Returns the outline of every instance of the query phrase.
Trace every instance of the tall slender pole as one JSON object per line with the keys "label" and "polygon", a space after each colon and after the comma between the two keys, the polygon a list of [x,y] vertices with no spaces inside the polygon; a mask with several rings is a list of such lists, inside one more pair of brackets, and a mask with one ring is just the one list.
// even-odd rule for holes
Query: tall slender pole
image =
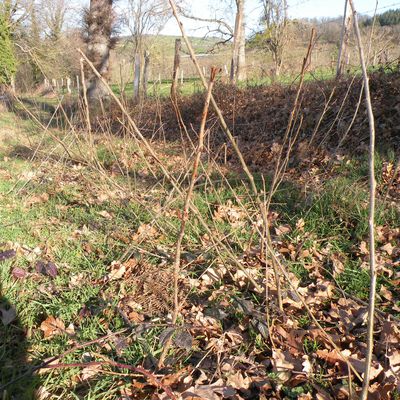
{"label": "tall slender pole", "polygon": [[142,84],[143,88],[143,94],[144,98],[147,98],[148,92],[149,71],[150,63],[150,53],[147,49],[144,53],[144,59],[143,76],[143,80]]}
{"label": "tall slender pole", "polygon": [[171,90],[171,95],[172,99],[176,100],[178,95],[177,91],[179,75],[180,67],[180,55],[182,46],[181,39],[176,39],[175,42],[175,49],[174,66],[172,83]]}
{"label": "tall slender pole", "polygon": [[134,71],[133,92],[133,96],[135,101],[139,100],[140,94],[140,88],[141,68],[141,56],[139,52],[138,51],[135,55],[134,66]]}
{"label": "tall slender pole", "polygon": [[363,386],[361,396],[361,400],[367,400],[368,396],[371,374],[371,366],[374,344],[374,322],[377,276],[375,246],[375,214],[376,192],[375,163],[375,121],[373,112],[369,85],[369,81],[360,32],[358,23],[358,19],[353,0],[349,0],[354,21],[354,26],[356,34],[360,60],[363,76],[366,105],[369,123],[370,136],[369,159],[369,188],[370,192],[369,209],[369,246],[370,268],[370,288],[368,310],[367,345]]}

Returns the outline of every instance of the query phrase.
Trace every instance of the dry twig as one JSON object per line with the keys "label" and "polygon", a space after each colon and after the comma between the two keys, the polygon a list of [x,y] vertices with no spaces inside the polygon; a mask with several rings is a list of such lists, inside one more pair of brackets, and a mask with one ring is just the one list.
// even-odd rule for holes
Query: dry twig
{"label": "dry twig", "polygon": [[367,349],[363,386],[361,396],[361,400],[366,400],[368,396],[373,348],[374,344],[373,340],[374,330],[375,303],[377,279],[377,275],[375,251],[375,208],[376,190],[375,167],[375,123],[370,93],[369,81],[364,54],[362,41],[358,23],[358,17],[353,0],[349,0],[354,19],[354,25],[362,70],[364,83],[366,106],[368,115],[370,135],[369,160],[370,197],[369,204],[369,243],[370,265],[370,290],[368,310]]}
{"label": "dry twig", "polygon": [[[181,195],[184,195],[176,179],[169,172],[163,163],[159,158],[153,148],[140,131],[134,121],[107,82],[101,75],[83,52],[79,49],[77,49],[93,71],[95,75],[99,78],[110,95],[115,101],[128,120],[129,125],[133,130],[133,137],[140,140],[144,145],[145,148],[158,165],[166,179],[170,182],[174,189]],[[190,207],[197,217],[201,225],[205,228],[211,239],[214,243],[218,243],[222,251],[226,251],[230,255],[230,259],[235,266],[243,272],[258,291],[261,292],[262,290],[260,286],[236,258],[223,242],[213,235],[208,225],[196,207],[190,201]],[[143,160],[147,160],[142,153]],[[221,250],[216,247],[217,252]],[[211,95],[211,102],[213,98]],[[141,152],[143,151],[139,148]]]}
{"label": "dry twig", "polygon": [[[191,201],[195,184],[197,179],[200,160],[204,145],[205,130],[211,95],[217,72],[217,68],[212,68],[211,72],[210,81],[202,115],[201,124],[199,135],[198,144],[195,156],[190,184],[186,196],[181,220],[181,224],[176,246],[176,250],[174,264],[174,310],[172,318],[172,324],[175,325],[179,314],[179,286],[178,288],[181,257],[181,250],[183,238],[184,238],[186,223],[188,219]],[[164,347],[164,349],[159,361],[159,366],[162,366],[170,346],[171,342],[171,337]]]}

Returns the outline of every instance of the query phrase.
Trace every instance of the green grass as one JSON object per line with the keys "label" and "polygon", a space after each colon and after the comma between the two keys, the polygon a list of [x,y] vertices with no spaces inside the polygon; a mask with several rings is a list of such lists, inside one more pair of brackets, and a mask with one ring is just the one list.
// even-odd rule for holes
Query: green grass
{"label": "green grass", "polygon": [[[2,249],[8,248],[7,243],[18,243],[25,248],[40,249],[41,254],[32,259],[28,254],[21,254],[13,260],[2,263],[0,271],[2,303],[16,306],[19,320],[10,327],[1,327],[2,343],[0,351],[1,378],[0,385],[25,371],[25,356],[34,364],[47,357],[60,354],[70,347],[70,338],[66,335],[57,336],[52,340],[43,341],[39,326],[48,316],[55,316],[68,324],[73,323],[77,328],[75,340],[79,342],[90,340],[107,333],[106,325],[114,332],[125,325],[114,308],[116,303],[111,292],[109,300],[99,297],[102,284],[93,285],[93,281],[103,278],[107,273],[109,265],[124,253],[126,245],[110,237],[113,232],[133,234],[140,224],[148,221],[147,213],[138,204],[109,202],[98,205],[87,204],[81,193],[86,189],[78,184],[68,185],[60,191],[59,181],[52,181],[56,176],[49,171],[48,180],[18,180],[25,172],[34,171],[39,167],[38,163],[14,157],[10,159],[10,148],[18,142],[16,137],[14,144],[11,139],[1,149],[3,159],[0,163],[0,172],[7,172],[11,175],[0,181],[0,208]],[[103,393],[107,386],[107,396],[111,396],[112,378],[96,381],[89,387],[85,384],[72,388],[71,383],[79,370],[69,370],[58,374],[46,374],[45,379],[27,379],[12,386],[3,398],[31,399],[39,381],[66,400],[86,393],[89,398],[104,398]],[[153,332],[144,332],[142,342],[133,344],[121,357],[121,361],[143,360],[144,354],[148,355],[148,343],[155,340]],[[49,259],[55,262],[58,268],[58,275],[54,279],[44,276],[33,277],[35,259]],[[16,267],[24,269],[29,275],[21,281],[13,279],[11,271]],[[50,193],[50,198],[42,203],[27,205],[28,200],[43,193]],[[4,131],[11,127],[15,120],[10,114],[0,119]],[[79,312],[86,306],[91,308],[91,315],[80,322]],[[65,362],[80,361],[84,351],[80,351],[66,358]],[[99,216],[98,212],[106,210],[115,216],[111,222]],[[70,287],[71,279],[79,274],[83,274],[80,285]],[[75,232],[87,229],[83,236],[76,236]],[[28,330],[32,332],[29,338],[23,335]],[[22,345],[11,348],[14,343]],[[16,340],[21,335],[25,340]],[[18,364],[19,368],[9,368]],[[87,252],[88,244],[92,249]]]}
{"label": "green grass", "polygon": [[[101,193],[116,190],[97,173],[83,166],[76,172],[55,161],[44,163],[15,154],[15,148],[23,144],[17,134],[23,132],[34,141],[40,141],[38,130],[27,121],[17,125],[15,115],[8,113],[0,115],[0,133],[7,138],[0,143],[0,189],[1,251],[17,244],[23,248],[14,259],[0,263],[1,300],[3,307],[16,306],[18,320],[8,327],[0,326],[2,338],[0,345],[0,385],[24,372],[28,365],[35,365],[48,357],[61,354],[73,345],[98,338],[127,326],[117,308],[119,300],[130,287],[107,284],[104,279],[109,272],[111,263],[124,255],[139,227],[152,221],[152,212],[159,212],[169,191],[135,181],[137,198],[112,199],[96,202]],[[368,197],[366,159],[354,159],[337,167],[337,174],[325,182],[320,190],[312,194],[311,202],[305,198],[296,182],[284,181],[274,198],[272,207],[279,215],[279,224],[290,224],[292,231],[279,239],[284,246],[289,243],[320,251],[329,244],[330,252],[343,256],[345,269],[336,279],[341,288],[363,299],[368,295],[369,275],[360,266],[362,261],[357,252],[360,242],[367,239]],[[224,219],[216,220],[214,214],[219,205],[244,206],[250,215],[255,215],[258,211],[239,175],[231,173],[226,176],[230,187],[215,174],[215,185],[197,184],[193,202],[216,236],[227,237],[225,241],[240,258],[247,245],[258,246],[260,241],[247,226],[237,226]],[[122,386],[130,386],[130,378],[101,374],[86,382],[79,381],[81,371],[77,367],[45,373],[34,378],[27,378],[11,386],[3,398],[31,399],[33,391],[40,386],[61,399],[117,399]],[[159,356],[162,349],[158,339],[163,328],[155,326],[126,339],[128,343],[120,350],[112,342],[106,347],[92,345],[69,354],[62,362],[71,363],[105,357],[133,365],[144,361],[151,362]],[[174,211],[182,210],[182,200],[176,200],[158,220],[164,230],[157,239],[151,238],[141,244],[147,251],[155,252],[159,246],[173,256],[180,220]],[[184,250],[190,253],[204,250],[203,237],[206,232],[195,216],[191,214],[184,239]],[[40,325],[49,316],[60,318],[66,325],[73,324],[76,332],[72,337],[65,333],[44,340]],[[122,144],[115,138],[114,149],[100,139],[95,152],[99,161],[111,176],[114,164],[119,155],[112,152]],[[314,281],[308,269],[310,259],[287,259],[287,264],[304,286]],[[397,226],[400,217],[398,212],[378,201],[377,225]],[[36,260],[49,260],[57,265],[59,274],[54,278],[35,273]],[[195,278],[219,256],[210,249],[205,260],[186,272]],[[120,185],[133,186],[132,175],[145,167],[137,163],[127,175],[115,178]],[[265,340],[256,332],[251,332],[252,341],[241,348],[254,346],[261,351],[266,351]],[[172,353],[176,358],[176,369],[186,364],[191,354]],[[230,304],[227,308],[234,320],[244,321],[244,316]],[[311,354],[318,349],[318,342],[304,341],[305,352]],[[11,272],[18,267],[28,272],[24,279],[15,279]],[[134,255],[152,265],[160,262],[154,256]],[[391,154],[377,156],[377,173]],[[298,318],[299,326],[306,328],[311,322],[307,315]],[[295,398],[303,389],[287,389],[287,398]],[[28,200],[49,193],[47,200],[30,204]],[[322,272],[329,280],[332,274],[329,265],[323,264]],[[177,155],[178,151],[168,147],[164,158]],[[296,229],[299,218],[304,218],[304,230]],[[263,185],[262,176],[256,176],[256,185],[261,189]],[[105,211],[112,216],[111,221],[98,213]],[[43,144],[48,150],[52,142],[46,137]],[[30,179],[29,171],[42,173]],[[255,300],[261,304],[262,298],[255,295]],[[379,285],[387,283],[380,276]],[[222,288],[223,281],[215,285]],[[78,278],[79,284],[72,284]]]}
{"label": "green grass", "polygon": [[[258,78],[254,78],[250,79],[245,82],[240,82],[240,87],[267,86],[272,84],[276,84],[289,85],[299,81],[300,76],[298,72],[298,74],[291,73],[289,74],[285,73],[273,79],[272,77]],[[335,78],[336,72],[333,68],[321,67],[316,69],[311,72],[306,72],[305,76],[304,78],[305,82],[320,81],[329,80]]]}
{"label": "green grass", "polygon": [[[147,95],[151,98],[164,98],[170,96],[172,81],[170,80],[162,80],[161,82],[155,81],[149,81],[148,86]],[[184,96],[189,96],[194,94],[203,92],[204,90],[203,86],[200,79],[185,79],[182,85],[179,79],[179,93]],[[115,94],[120,95],[122,91],[125,99],[133,99],[133,83],[127,83],[123,89],[121,90],[121,85],[117,84],[112,84],[111,87]]]}

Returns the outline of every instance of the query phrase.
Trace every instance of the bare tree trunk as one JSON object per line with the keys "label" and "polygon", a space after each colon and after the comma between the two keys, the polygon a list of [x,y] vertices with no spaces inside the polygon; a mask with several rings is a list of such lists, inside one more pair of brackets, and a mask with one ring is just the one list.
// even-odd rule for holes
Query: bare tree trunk
{"label": "bare tree trunk", "polygon": [[352,13],[348,14],[347,9],[348,11],[348,0],[345,0],[345,5],[343,21],[341,37],[341,40],[338,57],[336,78],[339,78],[343,74],[345,66],[348,65],[350,56],[348,48],[350,37],[350,32],[352,24]]}
{"label": "bare tree trunk", "polygon": [[177,91],[179,75],[180,65],[180,54],[182,46],[181,39],[176,39],[175,42],[175,54],[174,63],[173,76],[171,88],[171,96],[173,100],[177,100]]}
{"label": "bare tree trunk", "polygon": [[15,75],[14,73],[11,77],[10,82],[10,88],[12,93],[15,94],[16,92],[16,90]]}
{"label": "bare tree trunk", "polygon": [[273,75],[274,80],[279,77],[281,72],[283,61],[281,56],[277,54],[277,55],[273,57],[275,65],[275,68],[273,72],[274,77]]}
{"label": "bare tree trunk", "polygon": [[339,77],[342,63],[342,57],[344,40],[345,36],[346,26],[347,13],[348,5],[348,0],[345,0],[344,14],[343,17],[341,33],[341,37],[340,41],[338,57],[337,63],[336,76]]}
{"label": "bare tree trunk", "polygon": [[238,80],[246,79],[245,62],[246,64],[245,53],[245,33],[244,10],[244,0],[236,0],[236,14],[234,34],[230,76],[230,80],[232,84],[236,84]]}
{"label": "bare tree trunk", "polygon": [[[245,47],[246,43],[245,28],[244,9],[242,10],[243,14],[241,23],[241,27],[240,36],[238,40],[239,42],[239,52],[238,56],[237,69],[236,73],[238,81],[242,81],[247,79],[246,60],[246,54]],[[241,7],[244,7],[244,1],[242,1],[243,6]]]}
{"label": "bare tree trunk", "polygon": [[[87,31],[88,37],[88,56],[95,66],[97,70],[103,77],[107,79],[109,71],[111,41],[111,37],[113,22],[113,0],[91,0],[89,10],[86,16]],[[98,99],[107,97],[107,91],[99,78],[95,75],[91,74],[88,85],[87,94],[90,99]]]}

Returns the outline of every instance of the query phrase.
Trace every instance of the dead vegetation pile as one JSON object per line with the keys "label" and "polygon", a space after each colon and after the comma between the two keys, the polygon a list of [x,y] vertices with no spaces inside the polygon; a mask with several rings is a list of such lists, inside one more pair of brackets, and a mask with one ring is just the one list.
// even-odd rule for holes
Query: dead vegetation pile
{"label": "dead vegetation pile", "polygon": [[[309,143],[314,151],[338,151],[355,154],[364,152],[369,139],[368,130],[368,123],[362,90],[362,77],[349,78],[339,81],[316,81],[305,84],[301,97],[301,106],[294,129],[298,131],[298,141],[294,153],[299,162],[302,152],[310,150]],[[232,132],[236,137],[249,165],[260,169],[275,158],[271,147],[282,139],[296,95],[297,85],[293,84],[289,86],[280,85],[264,86],[242,89],[224,85],[215,86],[214,95]],[[379,147],[398,149],[400,141],[400,72],[377,72],[371,75],[370,83],[377,130],[377,143]],[[142,109],[134,111],[136,118],[140,116],[139,124],[143,127],[143,132],[149,131],[153,136],[155,131],[169,140],[178,140],[182,137],[186,138],[186,134],[180,125],[169,100],[163,100],[160,104],[152,101]],[[198,130],[204,99],[202,94],[180,99],[179,107],[182,119],[190,136]],[[211,112],[210,120],[215,120],[211,134],[211,142],[216,152],[228,141]],[[234,154],[228,148],[228,160]]]}

